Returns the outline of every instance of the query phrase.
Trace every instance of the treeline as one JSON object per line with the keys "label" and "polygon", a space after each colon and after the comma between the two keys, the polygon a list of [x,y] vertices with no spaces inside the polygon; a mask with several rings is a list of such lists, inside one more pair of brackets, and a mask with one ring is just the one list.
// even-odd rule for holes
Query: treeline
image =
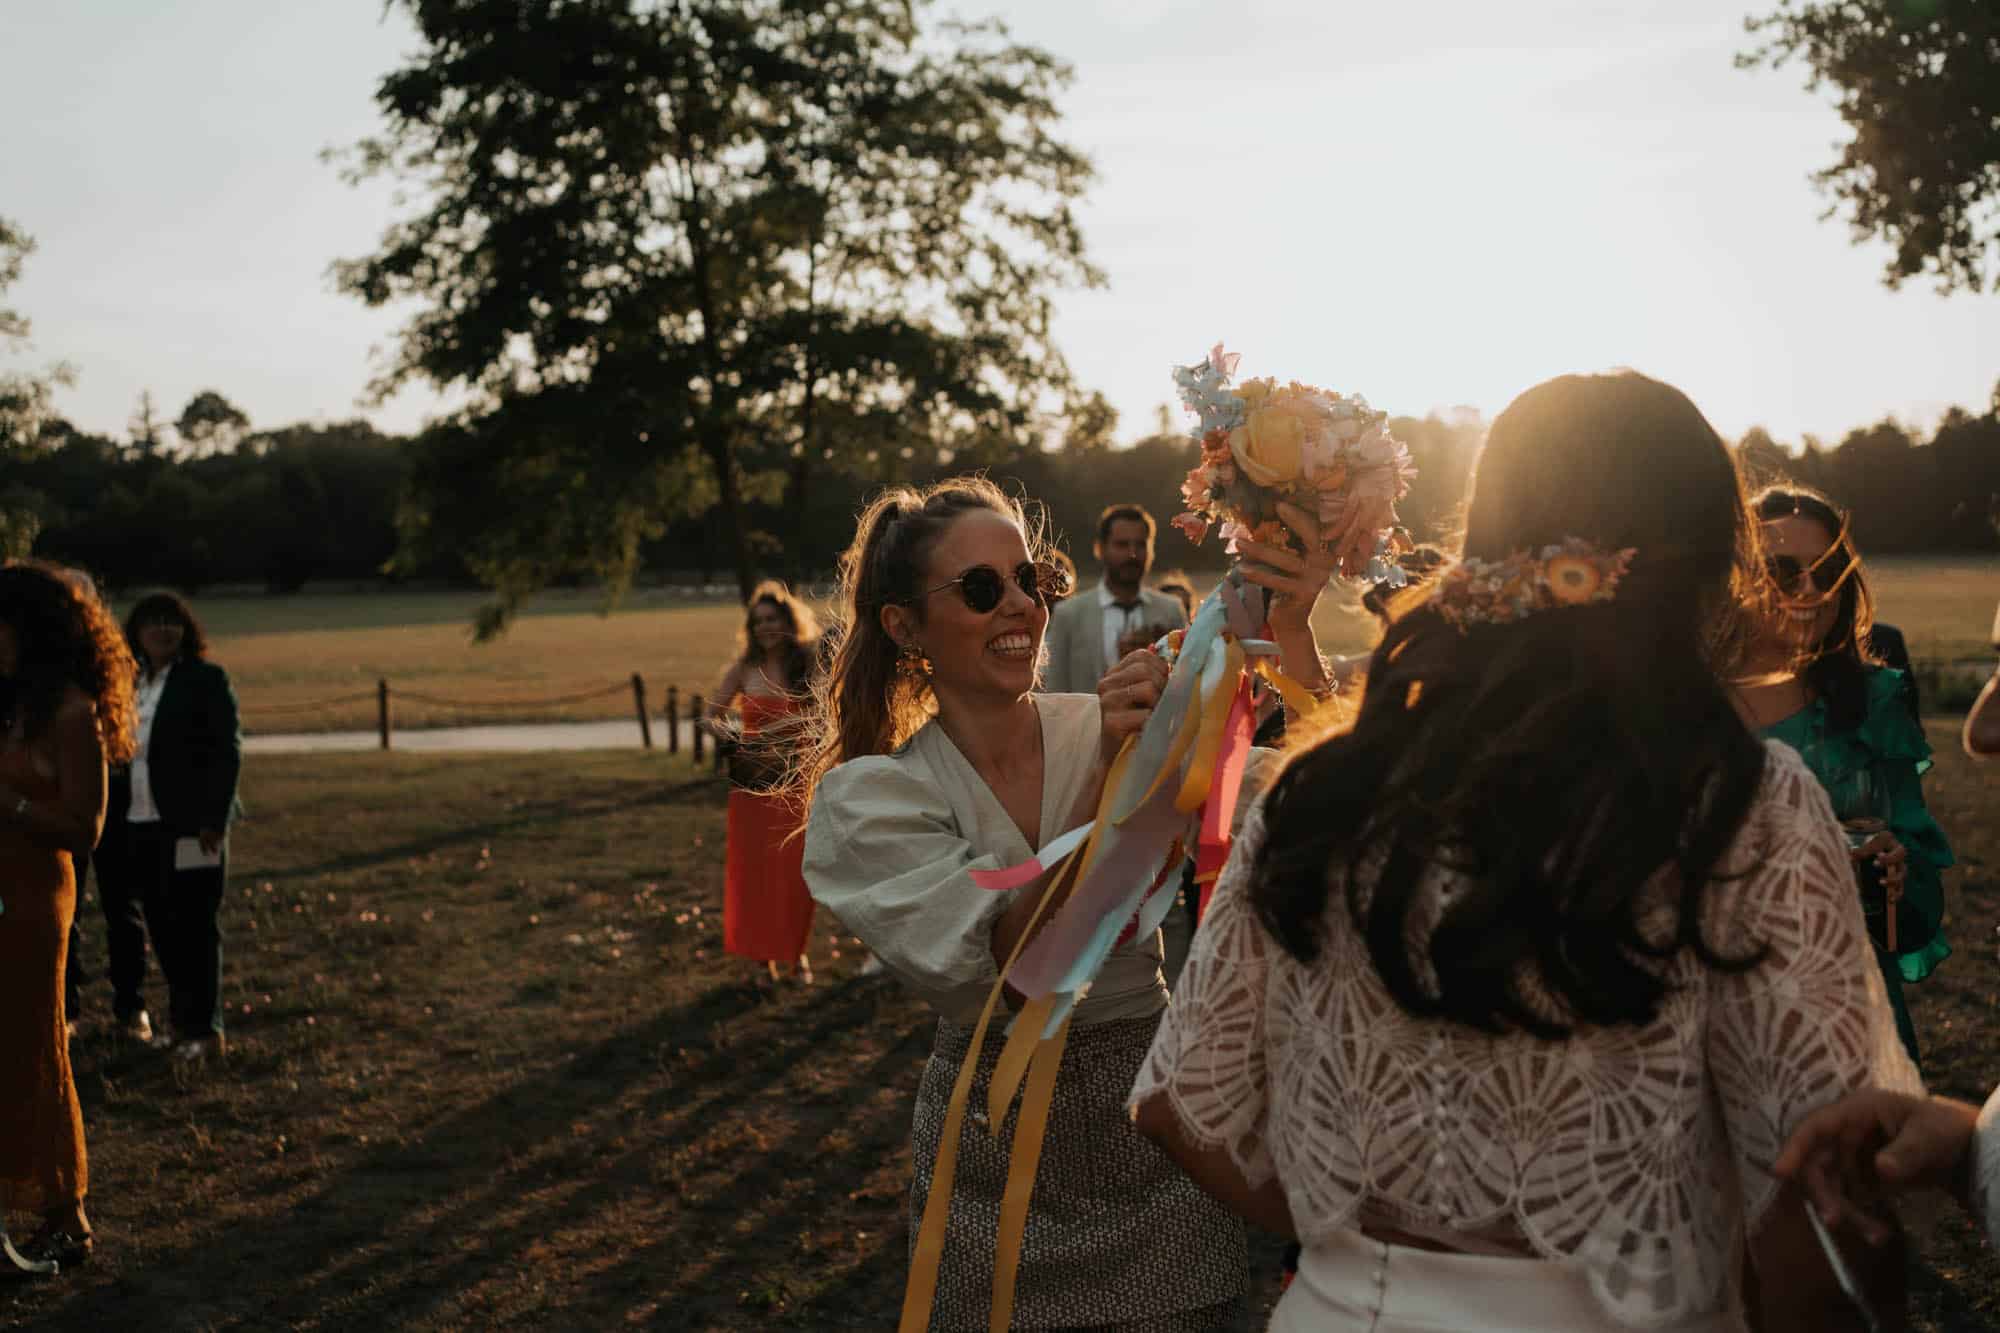
{"label": "treeline", "polygon": [[[223,583],[292,592],[316,580],[472,582],[453,553],[404,542],[398,525],[406,479],[428,439],[385,435],[362,420],[257,431],[213,394],[183,413],[174,445],[143,411],[125,441],[81,431],[58,419],[45,423],[33,444],[0,454],[0,510],[28,529],[11,533],[16,548],[85,568],[115,589],[162,583],[194,591]],[[1852,432],[1837,445],[1786,450],[1759,429],[1746,435],[1738,450],[1752,484],[1784,476],[1824,490],[1853,511],[1855,541],[1872,554],[2000,551],[2000,415],[1954,410],[1923,440],[1892,421]],[[1087,568],[1098,510],[1113,500],[1137,500],[1164,520],[1179,509],[1179,486],[1191,453],[1184,435],[1158,434],[1131,447],[1019,453],[987,467],[996,478],[1043,503],[1058,542]],[[883,457],[873,473],[824,476],[794,523],[774,499],[747,504],[751,547],[765,570],[795,578],[824,578],[853,534],[853,515],[874,489],[892,480],[925,481],[963,469],[964,460]],[[1402,515],[1419,539],[1450,539],[1485,425],[1476,412],[1393,419],[1393,429],[1412,449],[1420,473]],[[668,524],[641,545],[641,577],[726,584],[733,579],[733,546],[717,506],[703,516]],[[1173,533],[1162,533],[1160,564],[1215,568],[1224,560],[1218,541],[1194,549]],[[423,548],[422,563],[398,552]]]}
{"label": "treeline", "polygon": [[249,584],[277,592],[295,591],[316,579],[383,579],[398,548],[397,511],[407,469],[410,442],[356,421],[245,433],[215,451],[169,450],[156,441],[124,442],[80,431],[57,419],[44,425],[34,446],[9,451],[0,465],[0,510],[28,528],[13,545],[83,569],[114,589],[160,584],[192,591],[216,584]]}

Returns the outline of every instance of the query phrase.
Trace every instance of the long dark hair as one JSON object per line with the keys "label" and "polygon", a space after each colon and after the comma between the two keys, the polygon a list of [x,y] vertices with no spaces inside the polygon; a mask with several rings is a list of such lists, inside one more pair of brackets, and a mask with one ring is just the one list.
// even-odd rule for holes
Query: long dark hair
{"label": "long dark hair", "polygon": [[144,664],[148,661],[139,640],[139,631],[145,625],[158,622],[178,622],[184,632],[175,660],[181,662],[205,660],[208,649],[207,639],[200,623],[188,602],[176,593],[162,590],[146,594],[129,611],[123,626],[125,638],[135,661]]}
{"label": "long dark hair", "polygon": [[1827,560],[1839,562],[1846,575],[1837,592],[1836,616],[1825,636],[1808,648],[1802,674],[1809,690],[1825,704],[1828,728],[1837,733],[1857,729],[1866,718],[1868,671],[1882,664],[1870,647],[1869,636],[1873,626],[1874,604],[1859,554],[1847,536],[1847,519],[1828,497],[1808,488],[1783,483],[1764,488],[1750,501],[1753,513],[1764,523],[1796,515],[1824,528],[1829,543],[1841,546]]}
{"label": "long dark hair", "polygon": [[[1486,1029],[1562,1037],[1576,1024],[1641,1024],[1654,1018],[1667,989],[1668,962],[1685,947],[1711,967],[1749,967],[1761,953],[1721,954],[1701,933],[1701,898],[1748,812],[1763,773],[1764,752],[1735,713],[1714,669],[1730,644],[1736,596],[1750,584],[1755,537],[1730,453],[1694,405],[1676,389],[1632,372],[1553,379],[1522,394],[1494,422],[1477,467],[1464,555],[1492,562],[1578,536],[1608,551],[1637,548],[1615,598],[1457,630],[1415,593],[1392,604],[1394,620],[1373,656],[1354,725],[1293,759],[1268,796],[1265,848],[1251,876],[1250,897],[1265,926],[1294,958],[1317,958],[1335,885],[1385,985],[1405,1011]],[[1648,888],[1665,869],[1676,900],[1671,922],[1657,925]],[[1449,895],[1426,897],[1448,875]]]}
{"label": "long dark hair", "polygon": [[14,675],[0,683],[0,704],[22,739],[33,740],[46,731],[70,686],[91,697],[106,761],[114,766],[130,762],[136,745],[135,664],[115,621],[79,573],[41,561],[15,560],[0,568],[0,620],[13,629],[20,657]]}
{"label": "long dark hair", "polygon": [[1041,517],[983,476],[964,476],[923,488],[896,487],[878,494],[859,515],[855,539],[840,559],[840,589],[833,631],[840,643],[832,663],[817,682],[815,718],[822,734],[796,778],[808,803],[820,776],[839,763],[862,756],[891,753],[931,717],[935,704],[923,669],[899,659],[899,648],[881,624],[881,610],[892,605],[909,606],[920,619],[924,609],[920,585],[932,547],[958,517],[977,510],[996,512],[1020,526],[1031,561],[1047,558]]}
{"label": "long dark hair", "polygon": [[757,585],[746,605],[744,624],[739,633],[739,661],[748,667],[763,654],[755,639],[754,618],[758,607],[768,604],[776,608],[788,623],[791,641],[783,656],[784,685],[789,692],[798,693],[808,689],[818,661],[819,626],[812,610],[781,581],[769,579]]}

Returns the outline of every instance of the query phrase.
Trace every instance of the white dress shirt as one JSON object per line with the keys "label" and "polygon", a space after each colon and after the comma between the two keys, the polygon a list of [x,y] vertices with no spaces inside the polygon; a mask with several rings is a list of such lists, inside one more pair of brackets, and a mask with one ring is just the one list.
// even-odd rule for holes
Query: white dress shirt
{"label": "white dress shirt", "polygon": [[156,673],[149,673],[142,670],[136,693],[137,724],[136,733],[136,752],[130,767],[131,797],[127,818],[127,823],[158,823],[161,817],[151,789],[148,756],[151,729],[159,701],[172,668],[172,663]]}

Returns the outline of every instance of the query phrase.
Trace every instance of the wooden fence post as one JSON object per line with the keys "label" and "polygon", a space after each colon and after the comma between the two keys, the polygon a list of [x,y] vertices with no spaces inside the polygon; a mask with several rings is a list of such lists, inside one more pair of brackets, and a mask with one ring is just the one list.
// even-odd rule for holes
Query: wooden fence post
{"label": "wooden fence post", "polygon": [[689,710],[692,723],[692,755],[694,763],[699,766],[704,758],[704,733],[701,723],[703,704],[702,696],[698,693],[690,695]]}
{"label": "wooden fence post", "polygon": [[635,671],[631,678],[635,708],[641,731],[643,748],[650,751],[653,747],[653,743],[650,719],[647,706],[645,686],[641,674]]}
{"label": "wooden fence post", "polygon": [[679,724],[678,689],[673,683],[667,687],[665,705],[665,717],[667,728],[667,747],[669,755],[677,755],[680,749],[678,728]]}
{"label": "wooden fence post", "polygon": [[391,747],[391,716],[390,687],[387,679],[378,679],[378,727],[380,746],[381,750],[388,751]]}

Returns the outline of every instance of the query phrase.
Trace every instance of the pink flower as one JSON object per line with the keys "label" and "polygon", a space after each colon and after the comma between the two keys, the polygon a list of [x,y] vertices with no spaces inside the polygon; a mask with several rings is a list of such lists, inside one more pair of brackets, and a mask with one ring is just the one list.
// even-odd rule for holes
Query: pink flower
{"label": "pink flower", "polygon": [[1170,523],[1196,544],[1200,544],[1205,538],[1209,524],[1207,520],[1197,513],[1185,512],[1174,517]]}

